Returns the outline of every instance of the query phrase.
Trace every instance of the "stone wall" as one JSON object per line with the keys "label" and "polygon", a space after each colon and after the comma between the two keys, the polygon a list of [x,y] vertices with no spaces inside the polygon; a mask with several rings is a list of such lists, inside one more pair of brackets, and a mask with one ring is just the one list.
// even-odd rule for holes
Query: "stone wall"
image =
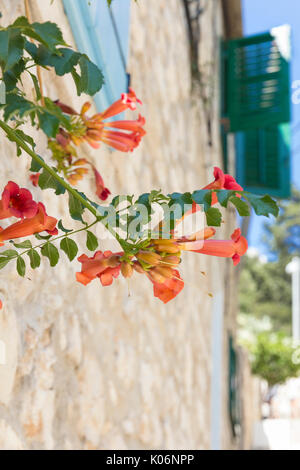
{"label": "stone wall", "polygon": [[[6,344],[6,365],[0,365],[0,449],[130,449],[135,448],[208,449],[210,445],[211,315],[213,302],[208,293],[214,293],[214,275],[210,258],[186,254],[181,272],[186,282],[185,290],[167,306],[154,298],[149,280],[137,277],[129,285],[121,278],[112,287],[104,288],[96,281],[86,288],[75,282],[75,272],[80,267],[76,260],[71,264],[63,257],[56,269],[50,269],[45,259],[40,269],[33,272],[29,268],[25,279],[20,279],[10,265],[0,272],[0,294],[4,307],[0,314],[0,339]],[[147,117],[147,135],[139,149],[131,155],[112,153],[103,148],[96,152],[85,151],[96,164],[113,193],[138,194],[157,188],[166,192],[192,190],[202,187],[212,178],[213,165],[222,165],[219,136],[219,73],[218,42],[222,32],[221,1],[207,1],[201,20],[200,58],[203,81],[202,88],[191,89],[189,53],[185,16],[181,0],[140,0],[138,5],[132,5],[130,58],[129,69],[132,76],[132,85],[145,104],[141,113]],[[65,220],[70,226],[65,197],[53,197],[51,190],[43,191],[31,188],[28,178],[29,159],[24,155],[17,160],[14,147],[1,134],[0,149],[2,162],[1,187],[11,178],[32,190],[36,199],[44,201],[49,214]],[[74,43],[61,0],[55,2],[30,0],[34,21],[53,20],[60,25],[69,44]],[[54,99],[59,98],[78,108],[86,98],[77,98],[72,80],[43,73],[46,95]],[[22,0],[0,0],[1,24],[6,25],[24,12]],[[46,157],[46,141],[40,134],[34,133],[38,151]],[[79,187],[93,197],[93,181],[91,176]],[[225,261],[217,260],[221,279],[225,274]],[[103,241],[101,248],[116,248],[112,241]],[[230,222],[225,231],[231,232],[231,216],[224,216]],[[86,251],[83,241],[78,238],[82,252]]]}

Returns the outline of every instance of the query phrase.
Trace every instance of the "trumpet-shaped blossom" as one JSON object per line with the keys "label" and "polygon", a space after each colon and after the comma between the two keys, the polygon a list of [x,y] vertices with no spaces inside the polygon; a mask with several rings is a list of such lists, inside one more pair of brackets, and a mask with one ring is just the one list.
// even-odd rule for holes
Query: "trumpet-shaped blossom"
{"label": "trumpet-shaped blossom", "polygon": [[67,132],[61,129],[56,138],[57,142],[64,148],[72,142],[77,146],[81,144],[85,141],[94,149],[98,149],[102,142],[120,151],[125,152],[133,151],[140,143],[142,138],[146,133],[144,129],[145,123],[145,118],[140,115],[137,120],[123,120],[106,122],[108,119],[122,113],[128,109],[135,111],[137,104],[143,104],[136,96],[135,92],[130,88],[128,93],[122,94],[120,99],[115,102],[103,112],[90,117],[87,114],[92,104],[88,102],[83,104],[80,114],[67,105],[59,101],[55,101],[56,105],[60,107],[63,112],[74,116],[73,131]]}
{"label": "trumpet-shaped blossom", "polygon": [[128,109],[131,109],[132,111],[136,110],[136,105],[137,103],[141,105],[143,105],[142,104],[141,100],[137,98],[136,94],[132,88],[129,88],[129,92],[128,93],[124,93],[122,94],[120,99],[115,102],[108,108],[102,113],[100,113],[100,116],[102,120],[104,120],[114,116],[118,114],[122,113]]}
{"label": "trumpet-shaped blossom", "polygon": [[[205,190],[214,190],[212,189],[221,190],[228,190],[243,191],[243,188],[236,182],[235,178],[228,174],[224,174],[222,170],[218,167],[214,167],[214,181],[210,183],[202,189]],[[189,215],[198,211],[201,209],[197,203],[193,202],[192,209],[185,213],[184,216]],[[212,197],[211,205],[214,205],[218,203],[218,198],[217,193],[213,192]],[[241,197],[237,192],[236,196]]]}
{"label": "trumpet-shaped blossom", "polygon": [[[107,122],[106,120],[123,112],[128,109],[135,110],[137,103],[142,104],[132,89],[128,93],[122,94],[121,98],[111,105],[107,110],[102,113],[98,113],[91,117],[86,114],[92,105],[87,101],[82,107],[80,117],[84,125],[84,129],[79,132],[69,134],[70,138],[75,145],[79,145],[85,141],[93,148],[98,149],[102,142],[120,151],[125,152],[133,151],[140,143],[141,139],[147,133],[144,129],[145,122],[145,118],[140,115],[137,120],[124,120]],[[64,109],[63,103],[58,103],[62,110]]]}
{"label": "trumpet-shaped blossom", "polygon": [[4,241],[14,239],[26,237],[31,235],[45,231],[52,235],[59,233],[56,227],[57,221],[54,217],[51,217],[47,215],[44,205],[42,203],[38,203],[38,210],[37,214],[33,217],[29,219],[25,219],[11,225],[5,229],[0,232],[0,243]]}
{"label": "trumpet-shaped blossom", "polygon": [[104,182],[102,177],[98,171],[94,166],[92,166],[95,178],[96,186],[96,195],[103,201],[104,201],[108,198],[111,193],[109,189],[105,187]]}
{"label": "trumpet-shaped blossom", "polygon": [[[214,176],[215,180],[211,183],[202,189],[214,189],[223,190],[221,189],[230,190],[243,191],[243,189],[236,181],[232,176],[228,174],[224,174],[222,170],[218,167],[214,167]],[[213,192],[212,197],[212,204],[216,204],[218,201],[217,194]]]}
{"label": "trumpet-shaped blossom", "polygon": [[181,279],[179,271],[173,270],[173,278],[167,278],[162,282],[155,282],[150,278],[153,284],[154,288],[154,296],[158,298],[166,304],[167,303],[174,298],[183,290],[184,286],[184,281]]}
{"label": "trumpet-shaped blossom", "polygon": [[2,198],[0,202],[0,219],[5,219],[13,216],[20,218],[31,218],[35,216],[38,210],[38,204],[33,201],[32,195],[29,190],[24,188],[20,188],[15,182],[10,181],[5,187],[2,194]]}
{"label": "trumpet-shaped blossom", "polygon": [[113,278],[117,278],[120,274],[121,264],[120,258],[123,253],[118,253],[114,254],[110,251],[100,252],[102,251],[97,251],[91,259],[85,255],[80,256],[78,260],[82,265],[82,269],[80,273],[76,273],[76,280],[84,285],[88,285],[93,279],[99,278],[102,285],[104,286],[108,286],[112,284]]}
{"label": "trumpet-shaped blossom", "polygon": [[246,238],[241,235],[241,229],[236,229],[231,236],[231,240],[205,240],[201,242],[197,241],[185,244],[181,244],[181,249],[195,252],[203,254],[215,256],[220,257],[225,257],[232,258],[234,265],[237,265],[240,261],[241,256],[245,254],[248,248],[248,244]]}

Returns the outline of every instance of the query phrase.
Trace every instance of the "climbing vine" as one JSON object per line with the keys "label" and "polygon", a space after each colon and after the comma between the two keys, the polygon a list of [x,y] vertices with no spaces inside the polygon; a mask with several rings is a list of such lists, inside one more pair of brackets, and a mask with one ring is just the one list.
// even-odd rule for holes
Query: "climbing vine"
{"label": "climbing vine", "polygon": [[[249,217],[251,205],[259,216],[278,215],[277,203],[270,197],[254,195],[244,191],[234,178],[215,167],[213,181],[204,188],[184,193],[164,194],[159,190],[137,196],[111,195],[99,171],[89,160],[78,156],[77,149],[85,142],[95,149],[107,145],[125,153],[135,151],[146,134],[146,121],[142,114],[132,120],[115,119],[127,110],[133,113],[143,104],[132,89],[125,90],[119,100],[95,115],[88,114],[92,103],[84,101],[80,111],[73,109],[68,103],[45,96],[40,70],[53,70],[58,77],[72,75],[79,96],[86,94],[92,96],[102,88],[105,79],[101,70],[87,57],[67,45],[58,26],[50,22],[40,23],[31,21],[28,1],[25,1],[27,17],[20,17],[11,25],[0,28],[0,55],[1,81],[5,86],[5,101],[0,107],[0,127],[7,138],[16,144],[16,153],[18,157],[25,153],[31,158],[30,181],[43,190],[53,190],[57,196],[68,195],[68,211],[77,224],[77,229],[66,228],[63,220],[58,221],[54,215],[49,216],[43,203],[33,200],[31,192],[10,180],[4,188],[0,205],[0,219],[7,220],[9,225],[0,229],[0,270],[14,262],[19,275],[25,277],[28,263],[33,270],[39,268],[42,258],[48,258],[51,268],[56,266],[63,251],[71,263],[75,260],[79,250],[74,235],[85,232],[87,250],[93,253],[89,258],[85,253],[77,257],[82,269],[76,273],[76,280],[85,286],[97,277],[104,286],[111,285],[114,279],[121,275],[126,278],[139,274],[147,276],[153,285],[155,296],[166,303],[177,295],[185,286],[178,269],[184,251],[231,258],[236,265],[247,249],[247,243],[238,228],[234,231],[230,240],[215,240],[216,227],[221,227],[222,217],[220,209],[233,205],[241,217]],[[101,251],[98,239],[92,230],[100,223],[120,244],[120,252]],[[32,137],[24,131],[24,125],[28,124],[46,135],[51,158],[39,155]],[[91,170],[95,178],[96,192],[94,201],[76,189],[77,182]],[[32,101],[24,91],[22,81],[24,75],[29,75],[35,91],[35,97]],[[182,224],[196,218],[202,222],[185,232],[180,231]]]}

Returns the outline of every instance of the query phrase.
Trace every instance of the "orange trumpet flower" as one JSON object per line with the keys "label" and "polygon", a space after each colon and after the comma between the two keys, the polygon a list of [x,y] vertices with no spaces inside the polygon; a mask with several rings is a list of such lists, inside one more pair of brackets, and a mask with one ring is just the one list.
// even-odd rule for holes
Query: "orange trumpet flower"
{"label": "orange trumpet flower", "polygon": [[[80,138],[85,140],[95,149],[99,148],[101,141],[114,148],[120,151],[125,152],[133,151],[139,144],[142,138],[146,133],[143,127],[145,124],[145,118],[140,115],[138,119],[130,121],[125,120],[119,121],[103,122],[107,119],[123,112],[127,109],[136,110],[136,103],[143,104],[136,96],[134,91],[130,89],[129,93],[122,94],[121,98],[111,105],[107,110],[102,113],[98,113],[90,118],[86,114],[92,104],[88,102],[83,105],[80,115],[87,129],[85,134]],[[74,140],[72,136],[73,142],[78,145],[77,138]]]}
{"label": "orange trumpet flower", "polygon": [[163,282],[159,283],[154,281],[148,276],[152,282],[154,287],[154,296],[158,298],[166,304],[167,303],[174,298],[183,290],[184,286],[184,281],[181,279],[180,274],[177,270],[173,270],[173,278],[166,278]]}
{"label": "orange trumpet flower", "polygon": [[102,251],[97,251],[91,259],[87,255],[83,255],[78,258],[78,262],[82,263],[82,269],[80,273],[76,273],[76,280],[86,286],[93,280],[98,277],[100,281],[103,286],[108,286],[112,284],[113,278],[117,278],[120,274],[121,264],[120,258],[123,253],[118,253],[114,254],[110,251],[100,252]]}
{"label": "orange trumpet flower", "polygon": [[45,231],[52,235],[58,234],[57,228],[56,230],[57,219],[54,218],[47,215],[44,205],[42,203],[38,203],[38,211],[36,215],[32,218],[23,220],[13,224],[8,227],[0,232],[0,242],[8,240],[26,237],[31,235]]}
{"label": "orange trumpet flower", "polygon": [[231,236],[231,240],[210,240],[198,241],[182,244],[180,246],[182,250],[185,250],[199,253],[209,255],[220,257],[225,257],[232,258],[234,265],[237,265],[240,261],[241,256],[245,254],[248,248],[248,244],[246,238],[241,235],[241,229],[236,229]]}
{"label": "orange trumpet flower", "polygon": [[33,201],[32,195],[28,189],[24,188],[20,188],[15,182],[9,181],[5,187],[2,194],[2,198],[0,202],[0,219],[5,219],[13,216],[20,218],[32,218],[37,212],[38,208],[37,203]]}

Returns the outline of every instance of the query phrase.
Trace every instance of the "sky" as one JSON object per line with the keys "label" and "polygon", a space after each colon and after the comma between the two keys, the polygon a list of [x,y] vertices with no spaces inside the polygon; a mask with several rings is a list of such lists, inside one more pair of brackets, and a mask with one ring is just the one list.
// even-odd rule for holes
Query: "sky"
{"label": "sky", "polygon": [[[288,24],[292,27],[292,48],[291,71],[291,83],[295,80],[300,80],[300,0],[242,0],[243,8],[243,17],[244,35],[250,35],[269,31],[272,27]],[[292,181],[300,190],[300,104],[292,104],[292,130],[296,129],[292,134]],[[262,242],[263,230],[263,225],[266,219],[262,217],[251,216],[249,239],[249,245],[255,247],[263,254],[268,254],[267,249]]]}

